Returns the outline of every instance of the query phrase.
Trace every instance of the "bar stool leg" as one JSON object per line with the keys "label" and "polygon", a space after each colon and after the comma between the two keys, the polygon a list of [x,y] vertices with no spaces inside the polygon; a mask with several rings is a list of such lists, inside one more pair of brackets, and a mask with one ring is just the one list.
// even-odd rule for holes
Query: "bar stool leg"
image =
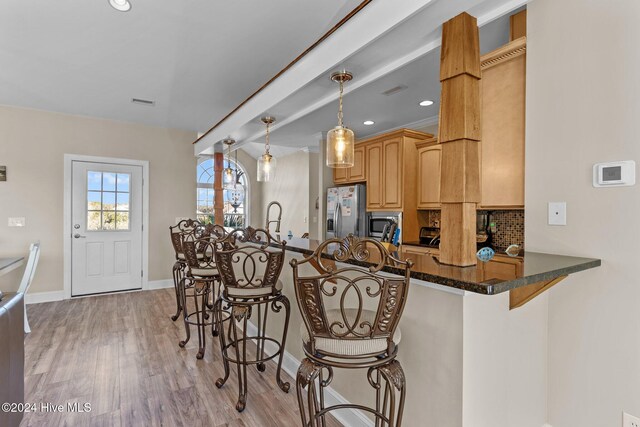
{"label": "bar stool leg", "polygon": [[181,304],[183,315],[186,336],[185,340],[179,341],[179,346],[183,349],[190,339],[190,328],[188,314],[187,306],[186,285],[187,280],[192,280],[184,276],[180,281],[179,289],[181,300]]}
{"label": "bar stool leg", "polygon": [[185,265],[178,260],[173,266],[173,278],[176,297],[176,310],[177,310],[175,315],[171,316],[172,321],[176,321],[178,319],[179,315],[182,310],[182,305],[180,293],[180,282],[182,278],[183,269]]}
{"label": "bar stool leg", "polygon": [[290,315],[290,303],[288,299],[285,295],[281,295],[278,299],[274,300],[271,305],[273,310],[278,313],[282,308],[277,304],[281,303],[285,309],[285,323],[282,338],[280,344],[278,365],[277,369],[276,378],[278,386],[287,394],[290,388],[290,383],[282,381],[281,376],[282,366],[286,341],[289,323]]}
{"label": "bar stool leg", "polygon": [[234,306],[232,309],[232,316],[236,322],[242,322],[242,334],[240,338],[238,336],[238,327],[234,323],[233,333],[234,337],[233,340],[235,343],[238,378],[239,393],[236,408],[238,412],[242,412],[246,408],[247,385],[247,362],[246,358],[247,354],[246,349],[246,345],[247,341],[246,336],[248,318],[250,314],[250,307],[246,306]]}
{"label": "bar stool leg", "polygon": [[[257,329],[257,335],[256,360],[264,359],[264,347],[265,343],[266,327],[268,311],[268,307],[265,308],[264,313],[264,319],[261,313],[262,309],[262,304],[257,304],[257,318],[258,322]],[[266,370],[266,366],[264,362],[260,362],[255,366],[259,372],[263,372]]]}
{"label": "bar stool leg", "polygon": [[[195,312],[197,324],[199,346],[199,350],[196,356],[197,359],[201,359],[204,357],[206,344],[205,331],[206,326],[205,323],[207,307],[209,295],[209,283],[206,281],[196,282],[194,289]],[[202,287],[200,291],[197,290],[197,283],[199,283]],[[200,305],[198,302],[198,297],[200,297]]]}
{"label": "bar stool leg", "polygon": [[217,321],[220,326],[219,335],[220,346],[222,350],[222,359],[224,371],[224,377],[217,379],[215,383],[217,388],[221,388],[225,384],[229,377],[230,371],[226,341],[226,336],[231,337],[231,328],[233,324],[233,319],[229,317],[229,329],[226,335],[223,326],[223,299],[218,299],[215,303],[215,308],[214,308]]}
{"label": "bar stool leg", "polygon": [[[299,409],[303,426],[316,426],[317,424],[315,407],[313,400],[312,389],[315,389],[315,382],[319,375],[322,368],[317,364],[308,358],[302,359],[302,361],[298,369],[296,377],[296,391],[299,405]],[[303,394],[304,388],[308,388],[307,398],[305,399]],[[305,401],[306,400],[307,405],[305,408]]]}
{"label": "bar stool leg", "polygon": [[[386,364],[375,368],[371,368],[369,376],[371,374],[371,370],[375,370],[378,381],[375,386],[377,400],[376,409],[381,415],[389,420],[388,427],[401,427],[406,393],[405,384],[406,386],[405,376],[401,364],[396,359]],[[380,412],[380,376],[384,381],[384,395],[382,403],[382,409]],[[384,425],[383,421],[380,417],[376,417],[376,426],[380,426]],[[400,394],[398,402],[396,405],[396,391]]]}

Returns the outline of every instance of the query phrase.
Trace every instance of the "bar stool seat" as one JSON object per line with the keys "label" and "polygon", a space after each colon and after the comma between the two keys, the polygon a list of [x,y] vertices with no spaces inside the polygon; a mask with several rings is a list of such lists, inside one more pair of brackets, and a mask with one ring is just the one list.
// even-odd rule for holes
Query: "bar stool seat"
{"label": "bar stool seat", "polygon": [[[319,354],[326,353],[342,356],[371,356],[385,353],[388,348],[388,343],[386,338],[363,339],[336,339],[315,337],[315,349]],[[369,310],[361,310],[360,317],[355,325],[358,309],[345,309],[345,316],[350,325],[353,325],[353,332],[364,335],[369,333],[376,318],[376,312]],[[338,309],[326,310],[327,321],[329,325],[335,325],[333,328],[336,334],[348,333],[348,330],[340,310]],[[308,346],[310,340],[308,331],[303,321],[300,327],[300,333],[304,345]],[[397,327],[393,336],[393,342],[397,347],[401,340],[401,329]]]}
{"label": "bar stool seat", "polygon": [[[186,257],[184,253],[177,253],[177,259],[185,261],[186,259]],[[200,253],[198,253],[197,256],[198,259],[203,259],[205,258],[204,254]]]}
{"label": "bar stool seat", "polygon": [[205,268],[191,268],[191,275],[195,277],[196,279],[199,277],[218,277],[219,273],[217,269]]}
{"label": "bar stool seat", "polygon": [[278,292],[282,291],[283,287],[282,281],[278,280],[272,288],[234,288],[229,289],[227,294],[229,298],[245,298],[249,296],[253,298],[257,296],[267,296],[273,293],[272,289]]}

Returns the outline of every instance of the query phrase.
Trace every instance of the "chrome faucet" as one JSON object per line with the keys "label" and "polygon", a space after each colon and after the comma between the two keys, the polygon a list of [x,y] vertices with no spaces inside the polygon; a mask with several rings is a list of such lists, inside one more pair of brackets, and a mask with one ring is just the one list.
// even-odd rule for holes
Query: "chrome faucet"
{"label": "chrome faucet", "polygon": [[[271,223],[276,223],[276,227],[275,232],[278,233],[280,232],[280,228],[282,213],[282,206],[279,202],[275,201],[273,201],[268,204],[267,208],[266,221],[266,225],[265,227],[268,232]],[[279,209],[277,220],[270,220],[270,212],[272,205],[276,205]]]}

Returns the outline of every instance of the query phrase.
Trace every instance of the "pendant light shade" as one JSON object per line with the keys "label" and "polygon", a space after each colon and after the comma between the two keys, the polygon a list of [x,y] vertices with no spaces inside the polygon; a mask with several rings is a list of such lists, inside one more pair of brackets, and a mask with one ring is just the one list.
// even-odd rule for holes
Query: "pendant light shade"
{"label": "pendant light shade", "polygon": [[354,144],[355,136],[353,131],[342,126],[337,126],[329,131],[327,135],[327,142],[326,163],[328,167],[337,168],[341,168],[352,167],[354,164]]}
{"label": "pendant light shade", "polygon": [[270,143],[269,139],[270,135],[270,125],[275,122],[275,118],[269,116],[261,117],[261,121],[266,124],[266,130],[265,153],[258,159],[257,166],[257,181],[262,182],[268,182],[274,179],[275,175],[276,159],[269,153],[270,147]]}
{"label": "pendant light shade", "polygon": [[228,189],[234,188],[235,180],[235,175],[234,171],[231,167],[231,147],[236,141],[232,139],[226,139],[222,142],[228,147],[227,163],[227,167],[223,171],[222,177],[223,179],[223,188]]}
{"label": "pendant light shade", "polygon": [[343,110],[342,106],[343,90],[343,83],[352,79],[352,74],[346,71],[331,74],[331,79],[340,85],[339,99],[338,126],[330,130],[327,135],[326,152],[326,166],[333,168],[345,168],[354,166],[354,150],[355,136],[353,131],[343,126]]}

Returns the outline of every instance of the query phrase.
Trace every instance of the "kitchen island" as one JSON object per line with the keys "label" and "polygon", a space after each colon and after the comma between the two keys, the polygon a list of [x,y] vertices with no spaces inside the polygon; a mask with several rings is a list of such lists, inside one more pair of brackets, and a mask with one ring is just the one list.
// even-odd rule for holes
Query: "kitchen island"
{"label": "kitchen island", "polygon": [[[529,288],[542,281],[554,280],[569,275],[565,286],[575,286],[583,271],[599,266],[601,260],[531,253],[510,261],[519,265],[517,277],[513,279],[492,278],[486,265],[465,268],[442,265],[430,255],[407,254],[401,249],[395,254],[401,259],[411,258],[415,263],[411,273],[411,286],[400,326],[402,337],[398,356],[407,377],[408,391],[403,426],[474,427],[541,427],[546,419],[548,306],[546,293],[542,292],[516,310],[510,309],[510,292]],[[284,368],[294,377],[300,360],[304,357],[300,332],[303,323],[296,303],[292,270],[288,263],[293,259],[301,259],[312,253],[320,242],[306,239],[286,239],[286,260],[281,276],[283,291],[290,301],[292,308]],[[373,395],[364,373],[341,371],[333,380],[327,399],[329,404],[347,401],[358,403],[372,403]],[[369,425],[367,417],[354,411],[340,411],[341,421],[348,426]],[[282,329],[281,319],[275,316],[267,331],[268,335],[278,336]],[[390,274],[402,272],[397,267],[389,266],[383,269]],[[306,264],[301,267],[310,269],[306,273],[313,274],[314,270]],[[351,259],[349,263],[367,265]]]}

